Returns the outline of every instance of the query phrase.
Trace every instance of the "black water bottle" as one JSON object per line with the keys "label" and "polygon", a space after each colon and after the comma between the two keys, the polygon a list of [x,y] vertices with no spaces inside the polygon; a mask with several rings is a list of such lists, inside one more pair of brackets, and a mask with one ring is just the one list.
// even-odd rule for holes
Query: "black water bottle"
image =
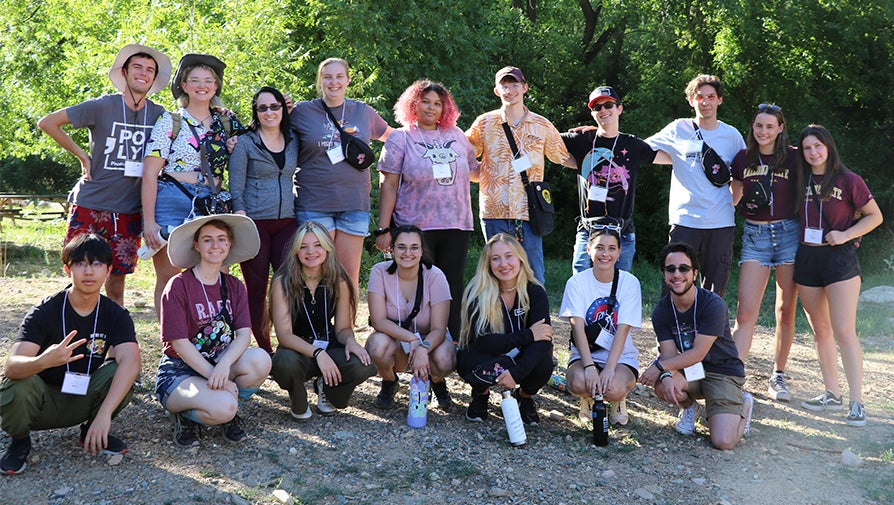
{"label": "black water bottle", "polygon": [[592,410],[593,432],[593,444],[597,446],[608,446],[608,436],[609,426],[608,419],[606,415],[606,408],[602,395],[594,395],[594,402]]}

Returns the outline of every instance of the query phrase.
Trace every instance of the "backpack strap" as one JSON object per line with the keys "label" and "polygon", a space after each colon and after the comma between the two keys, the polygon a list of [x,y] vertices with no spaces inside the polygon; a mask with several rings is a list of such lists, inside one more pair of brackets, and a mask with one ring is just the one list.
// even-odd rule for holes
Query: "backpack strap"
{"label": "backpack strap", "polygon": [[170,135],[170,138],[172,142],[176,139],[178,135],[181,128],[182,116],[179,112],[172,112],[170,113],[172,120],[172,127]]}

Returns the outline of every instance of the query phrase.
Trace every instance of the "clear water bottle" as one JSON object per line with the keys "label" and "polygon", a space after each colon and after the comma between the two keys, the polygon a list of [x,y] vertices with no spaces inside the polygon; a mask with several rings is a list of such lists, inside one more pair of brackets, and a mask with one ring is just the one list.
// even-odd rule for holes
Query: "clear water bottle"
{"label": "clear water bottle", "polygon": [[594,401],[592,410],[593,432],[593,444],[597,446],[608,446],[608,440],[609,424],[606,412],[606,408],[602,395],[596,395],[593,399]]}
{"label": "clear water bottle", "polygon": [[520,446],[526,444],[526,435],[517,400],[511,394],[510,390],[503,390],[502,395],[501,408],[510,441],[514,446]]}
{"label": "clear water bottle", "polygon": [[422,428],[426,426],[427,422],[427,408],[429,401],[429,387],[430,385],[428,380],[419,379],[414,376],[410,381],[409,404],[407,419],[407,423],[410,427],[417,428]]}
{"label": "clear water bottle", "polygon": [[[152,249],[144,242],[138,250],[138,257],[143,260],[147,260],[153,257],[160,249]],[[163,248],[166,244],[171,232],[176,227],[172,226],[165,227],[161,227],[156,236],[161,243]]]}

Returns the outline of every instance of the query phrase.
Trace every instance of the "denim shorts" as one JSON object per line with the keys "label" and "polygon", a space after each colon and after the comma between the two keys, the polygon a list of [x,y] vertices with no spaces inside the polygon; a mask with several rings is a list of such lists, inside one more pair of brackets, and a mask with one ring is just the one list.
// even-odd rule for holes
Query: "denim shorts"
{"label": "denim shorts", "polygon": [[155,391],[156,397],[164,408],[168,400],[172,393],[183,381],[192,377],[204,377],[193,369],[181,359],[163,355],[159,362],[156,380]]}
{"label": "denim shorts", "polygon": [[800,229],[800,223],[796,218],[767,224],[756,224],[745,222],[742,239],[741,257],[739,265],[747,261],[756,261],[762,266],[773,268],[780,265],[793,264],[799,243]]}
{"label": "denim shorts", "polygon": [[296,217],[299,226],[308,221],[314,221],[326,227],[329,232],[336,230],[351,235],[365,237],[369,234],[370,220],[370,213],[367,211],[348,211],[322,212],[302,210],[296,211]]}
{"label": "denim shorts", "polygon": [[[193,200],[186,196],[174,182],[158,180],[155,212],[155,219],[157,224],[162,227],[171,226],[177,226],[192,218]],[[211,188],[206,184],[197,184],[179,183],[197,197],[204,197],[211,194]]]}

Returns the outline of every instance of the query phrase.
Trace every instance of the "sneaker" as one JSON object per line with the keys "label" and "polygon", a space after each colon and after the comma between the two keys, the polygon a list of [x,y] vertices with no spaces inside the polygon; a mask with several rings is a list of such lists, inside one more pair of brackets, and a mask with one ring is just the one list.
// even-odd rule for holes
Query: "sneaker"
{"label": "sneaker", "polygon": [[399,383],[398,379],[396,377],[395,380],[388,381],[383,379],[381,384],[381,388],[376,398],[374,403],[377,408],[386,410],[394,408],[395,404],[394,397],[396,393]]}
{"label": "sneaker", "polygon": [[752,417],[754,404],[754,399],[752,394],[748,392],[742,392],[743,410],[743,416],[745,419],[745,425],[743,433],[743,437],[749,436],[750,430]]}
{"label": "sneaker", "polygon": [[186,448],[199,446],[200,442],[195,433],[196,423],[184,417],[182,413],[178,413],[173,416],[173,432],[172,437],[174,442],[177,446]]}
{"label": "sneaker", "polygon": [[588,422],[592,420],[592,412],[594,404],[593,398],[580,398],[579,413],[578,411],[579,419],[583,422]]}
{"label": "sneaker", "polygon": [[30,435],[16,439],[12,439],[9,447],[0,461],[0,473],[7,475],[14,475],[22,473],[27,467],[26,462],[27,458],[30,453],[32,447]]}
{"label": "sneaker", "polygon": [[311,418],[313,414],[311,409],[308,404],[304,413],[300,414],[295,413],[295,412],[290,410],[290,413],[293,418],[299,421],[305,421]]}
{"label": "sneaker", "polygon": [[[102,454],[114,455],[121,454],[126,454],[128,450],[125,443],[113,435],[107,435],[107,445],[102,452]],[[89,426],[86,422],[80,426],[80,434],[78,440],[78,445],[83,447],[89,427]]]}
{"label": "sneaker", "polygon": [[866,422],[865,415],[865,411],[862,403],[854,401],[849,402],[849,411],[847,416],[846,423],[851,426],[865,426]]}
{"label": "sneaker", "polygon": [[539,417],[536,405],[532,397],[525,397],[520,394],[520,387],[513,394],[518,403],[522,420],[525,424],[536,425],[539,423]]}
{"label": "sneaker", "polygon": [[695,430],[695,425],[700,409],[700,405],[698,402],[694,402],[691,406],[682,410],[680,415],[680,419],[674,426],[679,433],[689,436],[694,434]]}
{"label": "sneaker", "polygon": [[242,419],[237,415],[229,422],[221,425],[222,434],[227,441],[235,443],[239,443],[247,439],[247,434],[242,427]]}
{"label": "sneaker", "polygon": [[792,397],[787,387],[786,380],[784,373],[776,371],[770,378],[769,381],[768,393],[771,399],[784,402],[789,402]]}
{"label": "sneaker", "polygon": [[314,381],[315,390],[318,396],[318,409],[321,414],[328,415],[335,413],[337,410],[328,400],[324,391],[324,383],[321,376]]}
{"label": "sneaker", "polygon": [[487,418],[488,412],[489,392],[486,391],[482,393],[477,392],[473,390],[472,394],[472,398],[469,404],[466,414],[466,419],[475,422],[482,422]]}
{"label": "sneaker", "polygon": [[438,401],[438,407],[445,412],[451,412],[453,405],[453,403],[448,390],[446,379],[440,382],[431,382],[430,385],[431,389]]}
{"label": "sneaker", "polygon": [[611,424],[620,425],[627,425],[629,421],[626,405],[626,398],[616,402],[612,403],[609,418]]}
{"label": "sneaker", "polygon": [[805,409],[813,411],[838,410],[843,407],[842,398],[827,390],[826,392],[814,398],[802,402],[801,405]]}

